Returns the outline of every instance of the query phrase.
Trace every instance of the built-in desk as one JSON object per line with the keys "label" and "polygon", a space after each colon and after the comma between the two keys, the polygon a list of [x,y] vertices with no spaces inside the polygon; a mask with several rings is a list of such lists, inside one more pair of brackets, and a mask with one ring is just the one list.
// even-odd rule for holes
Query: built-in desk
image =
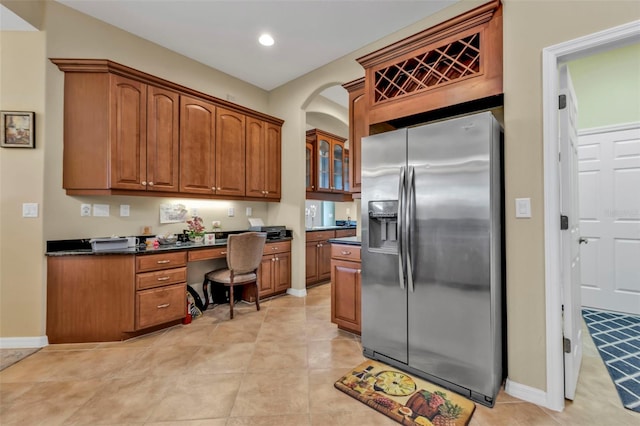
{"label": "built-in desk", "polygon": [[[186,314],[186,295],[187,267],[190,262],[226,258],[226,243],[209,246],[191,243],[159,247],[155,249],[133,248],[95,252],[83,246],[85,240],[77,240],[78,244],[62,244],[48,243],[47,260],[47,336],[50,343],[68,343],[117,341],[147,333],[179,323]],[[291,238],[268,241],[265,245],[260,272],[260,299],[285,292],[291,286]]]}

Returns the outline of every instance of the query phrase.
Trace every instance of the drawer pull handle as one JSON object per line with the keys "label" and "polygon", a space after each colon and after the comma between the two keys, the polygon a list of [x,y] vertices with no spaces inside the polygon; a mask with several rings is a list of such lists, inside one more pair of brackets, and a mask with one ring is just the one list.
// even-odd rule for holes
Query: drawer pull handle
{"label": "drawer pull handle", "polygon": [[169,260],[160,260],[156,262],[159,264],[166,264],[172,262]]}
{"label": "drawer pull handle", "polygon": [[159,309],[166,308],[170,306],[170,303],[164,303],[166,304],[157,305],[158,310]]}
{"label": "drawer pull handle", "polygon": [[164,277],[159,277],[158,276],[157,281],[165,281],[170,279],[170,277],[166,276]]}
{"label": "drawer pull handle", "polygon": [[353,254],[349,251],[341,251],[341,254],[344,255],[350,255]]}
{"label": "drawer pull handle", "polygon": [[221,253],[222,255],[226,255],[228,253],[226,251],[222,251]]}

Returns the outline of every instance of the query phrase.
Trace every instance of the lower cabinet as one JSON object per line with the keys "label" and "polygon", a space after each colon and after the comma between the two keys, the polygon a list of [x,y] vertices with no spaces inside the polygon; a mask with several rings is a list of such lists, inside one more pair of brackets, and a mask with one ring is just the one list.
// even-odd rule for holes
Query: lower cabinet
{"label": "lower cabinet", "polygon": [[335,230],[328,231],[306,232],[306,257],[305,267],[306,275],[306,284],[307,286],[330,280],[331,276],[331,245],[328,240],[335,237]]}
{"label": "lower cabinet", "polygon": [[336,324],[340,328],[357,334],[361,334],[361,272],[360,247],[351,245],[331,244],[331,321]]}
{"label": "lower cabinet", "polygon": [[[291,241],[275,242],[265,244],[262,261],[259,272],[260,276],[259,291],[259,295],[260,299],[269,297],[286,292],[291,285]],[[255,301],[253,290],[246,287],[243,291],[243,299],[251,302]]]}
{"label": "lower cabinet", "polygon": [[187,251],[178,251],[136,256],[136,299],[135,330],[140,330],[184,318],[186,314],[186,305]]}

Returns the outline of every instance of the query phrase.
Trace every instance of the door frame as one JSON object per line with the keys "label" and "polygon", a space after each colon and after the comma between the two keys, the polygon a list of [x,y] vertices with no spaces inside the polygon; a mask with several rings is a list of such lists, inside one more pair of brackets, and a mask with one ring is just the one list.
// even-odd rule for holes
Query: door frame
{"label": "door frame", "polygon": [[560,192],[560,166],[558,160],[559,147],[558,134],[558,98],[559,94],[558,65],[562,63],[604,51],[634,43],[640,42],[640,21],[634,21],[626,24],[544,48],[542,52],[543,102],[544,210],[545,284],[546,326],[546,382],[545,407],[561,412],[564,408],[564,385],[562,303],[561,291],[562,279],[561,275]]}

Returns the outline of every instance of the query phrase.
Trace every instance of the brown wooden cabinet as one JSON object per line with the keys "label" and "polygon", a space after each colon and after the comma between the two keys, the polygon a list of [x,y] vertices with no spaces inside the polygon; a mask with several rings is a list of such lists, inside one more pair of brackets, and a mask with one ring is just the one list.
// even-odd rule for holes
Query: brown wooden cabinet
{"label": "brown wooden cabinet", "polygon": [[270,123],[247,116],[246,127],[246,196],[280,199],[281,195],[281,128]]}
{"label": "brown wooden cabinet", "polygon": [[47,314],[46,331],[48,340],[50,344],[83,342],[114,341],[123,339],[126,332],[134,331],[135,325],[135,255],[115,255],[91,256],[47,256]]}
{"label": "brown wooden cabinet", "polygon": [[361,152],[362,138],[369,135],[366,113],[366,101],[364,97],[364,77],[344,84],[343,86],[349,93],[349,160],[350,191],[353,193],[361,193]]}
{"label": "brown wooden cabinet", "polygon": [[335,237],[335,230],[328,231],[312,231],[306,233],[306,249],[305,258],[306,284],[307,286],[326,281],[330,279],[331,275],[331,268],[330,264],[331,254],[331,244],[327,241]]}
{"label": "brown wooden cabinet", "polygon": [[333,323],[337,324],[339,328],[359,334],[361,331],[361,272],[360,247],[350,245],[334,244],[331,245],[331,319]]}
{"label": "brown wooden cabinet", "polygon": [[[83,59],[51,59],[65,73],[63,185],[69,195],[134,195],[183,196],[204,198],[249,199],[263,198],[267,201],[279,201],[281,194],[281,120],[199,92],[107,60]],[[253,174],[253,166],[261,161],[257,174]],[[258,122],[260,129],[253,129]]]}
{"label": "brown wooden cabinet", "polygon": [[184,193],[204,194],[206,195],[215,194],[216,188],[216,163],[215,159],[216,149],[216,106],[209,102],[186,96],[182,96],[180,109],[181,113],[180,130],[180,191]]}
{"label": "brown wooden cabinet", "polygon": [[136,293],[135,330],[141,330],[183,318],[186,314],[186,285],[187,273],[186,269],[187,251],[178,251],[136,256]]}
{"label": "brown wooden cabinet", "polygon": [[365,97],[367,105],[367,117],[369,126],[485,98],[501,95],[503,90],[502,78],[503,58],[502,35],[502,8],[500,0],[494,0],[470,11],[357,59],[365,69]]}
{"label": "brown wooden cabinet", "polygon": [[345,193],[345,148],[344,146],[346,139],[318,129],[307,130],[307,143],[312,144],[315,149],[313,157],[315,177],[315,182],[311,184],[315,186],[315,191],[322,192],[328,192]]}
{"label": "brown wooden cabinet", "polygon": [[305,183],[307,192],[315,191],[316,186],[315,163],[315,149],[314,138],[307,135],[306,144],[306,152],[305,156],[306,166],[306,174]]}
{"label": "brown wooden cabinet", "polygon": [[216,147],[215,151],[216,173],[216,194],[220,195],[241,196],[245,196],[245,115],[227,109],[217,108],[216,113]]}

